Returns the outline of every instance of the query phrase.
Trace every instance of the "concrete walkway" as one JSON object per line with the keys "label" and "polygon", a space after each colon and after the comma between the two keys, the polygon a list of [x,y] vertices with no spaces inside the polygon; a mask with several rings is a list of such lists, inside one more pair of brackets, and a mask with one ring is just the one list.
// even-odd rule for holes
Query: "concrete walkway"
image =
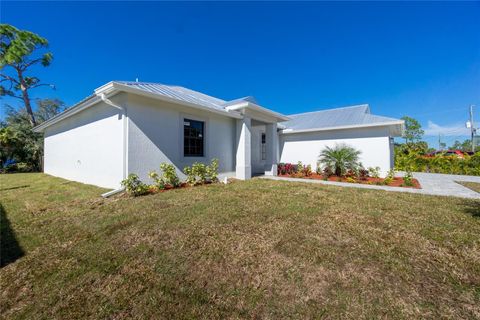
{"label": "concrete walkway", "polygon": [[[401,187],[395,187],[372,185],[352,183],[339,182],[297,178],[291,178],[271,176],[260,176],[259,178],[283,181],[289,181],[311,183],[316,183],[330,185],[368,189],[373,189],[389,191],[434,195],[459,197],[473,199],[480,199],[480,194],[457,183],[455,181],[475,182],[480,184],[480,177],[476,176],[449,175],[445,174],[421,173],[413,173],[414,177],[418,180],[422,188],[423,189],[417,189]],[[398,176],[403,176],[403,173],[399,171]]]}

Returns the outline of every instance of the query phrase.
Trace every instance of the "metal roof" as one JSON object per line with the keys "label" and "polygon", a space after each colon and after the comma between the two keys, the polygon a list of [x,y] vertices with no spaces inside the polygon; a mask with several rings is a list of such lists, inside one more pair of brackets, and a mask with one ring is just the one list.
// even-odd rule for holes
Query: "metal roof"
{"label": "metal roof", "polygon": [[156,83],[139,82],[117,81],[113,81],[116,83],[122,84],[130,87],[136,89],[142,90],[151,93],[159,94],[164,96],[178,100],[187,102],[219,110],[225,110],[224,106],[226,102],[225,101],[199,92],[179,86],[173,86]]}
{"label": "metal roof", "polygon": [[280,123],[288,130],[291,131],[307,130],[342,127],[374,125],[380,125],[383,123],[401,122],[401,120],[371,114],[368,104],[361,105],[332,109],[289,115],[291,120]]}

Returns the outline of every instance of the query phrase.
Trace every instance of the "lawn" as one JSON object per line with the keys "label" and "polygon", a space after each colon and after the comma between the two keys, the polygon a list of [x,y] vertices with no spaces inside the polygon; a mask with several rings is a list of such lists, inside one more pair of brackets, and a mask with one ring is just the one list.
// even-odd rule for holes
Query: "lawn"
{"label": "lawn", "polygon": [[456,182],[470,189],[479,193],[480,193],[480,183],[470,182]]}
{"label": "lawn", "polygon": [[44,319],[111,318],[115,319],[134,318],[203,318],[212,319],[235,318],[370,318],[408,319],[415,318],[480,318],[480,201],[462,199],[257,179],[225,185],[212,185],[170,191],[137,198],[119,197],[105,200],[100,198],[101,189],[39,174],[0,175],[2,266],[0,270],[0,313],[3,318]]}

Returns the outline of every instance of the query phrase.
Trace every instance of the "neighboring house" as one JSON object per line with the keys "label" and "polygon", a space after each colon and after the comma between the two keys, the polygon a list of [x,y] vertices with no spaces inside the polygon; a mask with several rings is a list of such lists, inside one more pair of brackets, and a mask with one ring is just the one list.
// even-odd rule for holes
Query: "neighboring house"
{"label": "neighboring house", "polygon": [[379,166],[384,173],[393,166],[393,150],[392,137],[401,135],[404,121],[371,115],[368,105],[350,107],[286,116],[261,106],[251,97],[226,101],[181,87],[151,83],[112,81],[98,88],[93,94],[62,113],[35,127],[35,132],[44,132],[44,172],[59,177],[109,188],[118,188],[121,180],[131,173],[136,173],[144,180],[148,180],[148,172],[159,168],[160,162],[169,162],[175,165],[180,176],[184,167],[197,161],[208,162],[213,158],[219,158],[221,175],[248,179],[254,174],[276,174],[277,163],[284,162],[311,164],[315,169],[318,156],[322,148],[340,143],[346,143],[362,151],[361,160],[364,166]]}

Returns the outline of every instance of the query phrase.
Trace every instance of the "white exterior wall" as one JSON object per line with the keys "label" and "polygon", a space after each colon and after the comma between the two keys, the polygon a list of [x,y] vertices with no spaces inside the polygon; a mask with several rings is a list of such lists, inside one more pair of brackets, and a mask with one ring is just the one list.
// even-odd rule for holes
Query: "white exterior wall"
{"label": "white exterior wall", "polygon": [[343,130],[322,131],[309,133],[286,134],[280,135],[280,162],[285,163],[296,163],[299,161],[306,165],[310,164],[314,170],[316,168],[319,155],[321,150],[327,146],[333,147],[337,144],[343,143],[353,147],[361,151],[360,160],[365,168],[377,166],[381,168],[381,174],[385,175],[392,165],[392,156],[390,139],[388,135],[388,129],[383,127],[377,127],[375,128],[363,128]]}
{"label": "white exterior wall", "polygon": [[[123,117],[121,111],[104,103],[99,103],[93,107],[80,112],[68,118],[49,127],[45,130],[44,151],[44,172],[48,174],[66,179],[108,188],[118,188],[123,177]],[[118,95],[114,101],[120,101],[122,95]]]}
{"label": "white exterior wall", "polygon": [[[175,164],[179,177],[184,178],[182,171],[185,166],[189,166],[196,162],[208,163],[214,158],[219,159],[219,171],[221,175],[235,176],[236,136],[236,119],[209,112],[186,107],[179,105],[138,96],[134,95],[128,95],[128,168],[128,172],[137,174],[144,182],[149,182],[148,173],[153,170],[160,171],[159,166],[163,161]],[[184,157],[183,152],[183,118],[205,121],[204,157]]]}

